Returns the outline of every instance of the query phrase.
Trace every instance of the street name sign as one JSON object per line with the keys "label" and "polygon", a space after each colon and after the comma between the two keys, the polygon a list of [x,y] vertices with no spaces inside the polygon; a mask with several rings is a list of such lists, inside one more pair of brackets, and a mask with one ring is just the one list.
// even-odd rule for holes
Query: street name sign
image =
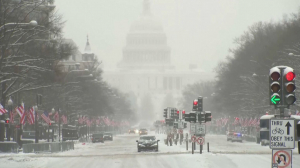
{"label": "street name sign", "polygon": [[294,149],[295,147],[295,121],[292,119],[271,119],[270,122],[269,133],[270,131],[270,148],[273,149]]}
{"label": "street name sign", "polygon": [[205,134],[206,133],[206,129],[205,125],[196,125],[196,134]]}

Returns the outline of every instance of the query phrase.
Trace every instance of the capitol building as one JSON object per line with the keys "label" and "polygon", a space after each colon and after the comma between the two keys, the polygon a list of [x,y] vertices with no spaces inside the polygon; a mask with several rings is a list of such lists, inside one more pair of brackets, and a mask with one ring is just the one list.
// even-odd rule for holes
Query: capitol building
{"label": "capitol building", "polygon": [[155,20],[155,19],[151,13],[149,0],[144,0],[143,5],[143,13],[137,21],[133,22],[127,35],[125,45],[122,52],[122,58],[119,62],[116,70],[103,69],[103,79],[112,86],[117,88],[123,92],[133,94],[139,106],[143,97],[149,95],[152,99],[152,104],[154,105],[153,114],[157,120],[163,117],[163,107],[170,106],[164,104],[167,95],[171,95],[173,99],[174,105],[176,105],[180,98],[183,90],[187,85],[202,81],[211,79],[209,74],[200,69],[197,69],[196,64],[190,65],[190,69],[182,69],[172,65],[172,55],[171,48],[168,43],[166,34],[161,23]]}

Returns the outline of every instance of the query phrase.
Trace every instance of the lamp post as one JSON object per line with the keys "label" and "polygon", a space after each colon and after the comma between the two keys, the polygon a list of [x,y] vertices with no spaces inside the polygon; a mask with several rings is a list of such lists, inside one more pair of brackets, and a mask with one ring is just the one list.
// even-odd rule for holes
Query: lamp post
{"label": "lamp post", "polygon": [[38,136],[39,133],[38,128],[37,116],[38,110],[38,106],[36,106],[34,107],[35,115],[35,143],[38,143],[39,134]]}
{"label": "lamp post", "polygon": [[[54,128],[52,126],[52,143],[54,140]],[[51,111],[52,113],[53,115],[55,113],[55,109],[53,107]]]}
{"label": "lamp post", "polygon": [[7,133],[7,141],[10,141],[11,131],[11,120],[10,119],[11,119],[13,102],[11,98],[11,96],[8,101],[9,111],[8,115],[9,113],[9,120],[10,120],[9,123],[9,127]]}
{"label": "lamp post", "polygon": [[59,133],[59,143],[60,141],[60,109],[58,107],[58,119]]}

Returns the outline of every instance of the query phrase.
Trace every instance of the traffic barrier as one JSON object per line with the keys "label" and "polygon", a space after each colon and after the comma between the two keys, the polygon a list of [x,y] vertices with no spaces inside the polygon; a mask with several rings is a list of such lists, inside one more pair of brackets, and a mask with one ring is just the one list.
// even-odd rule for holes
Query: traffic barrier
{"label": "traffic barrier", "polygon": [[19,145],[15,142],[0,142],[0,152],[7,152],[11,153],[10,152],[14,153],[18,153]]}
{"label": "traffic barrier", "polygon": [[74,143],[72,142],[62,142],[60,143],[56,142],[54,143],[37,143],[24,144],[23,147],[23,153],[34,153],[45,152],[49,152],[53,153],[56,152],[61,152],[69,150],[74,150]]}

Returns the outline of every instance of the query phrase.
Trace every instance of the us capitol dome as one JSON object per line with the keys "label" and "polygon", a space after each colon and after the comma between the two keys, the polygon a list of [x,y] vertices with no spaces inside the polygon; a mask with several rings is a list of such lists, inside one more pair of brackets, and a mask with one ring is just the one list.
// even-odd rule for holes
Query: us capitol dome
{"label": "us capitol dome", "polygon": [[167,44],[167,38],[162,26],[160,22],[156,21],[152,16],[150,9],[150,4],[148,0],[144,0],[143,7],[143,12],[139,20],[132,23],[129,33],[127,34],[125,47],[123,49],[123,57],[121,61],[118,65],[119,68],[125,70],[139,70],[143,69],[154,70],[159,70],[170,69],[175,68],[171,64],[170,52],[170,48]]}

